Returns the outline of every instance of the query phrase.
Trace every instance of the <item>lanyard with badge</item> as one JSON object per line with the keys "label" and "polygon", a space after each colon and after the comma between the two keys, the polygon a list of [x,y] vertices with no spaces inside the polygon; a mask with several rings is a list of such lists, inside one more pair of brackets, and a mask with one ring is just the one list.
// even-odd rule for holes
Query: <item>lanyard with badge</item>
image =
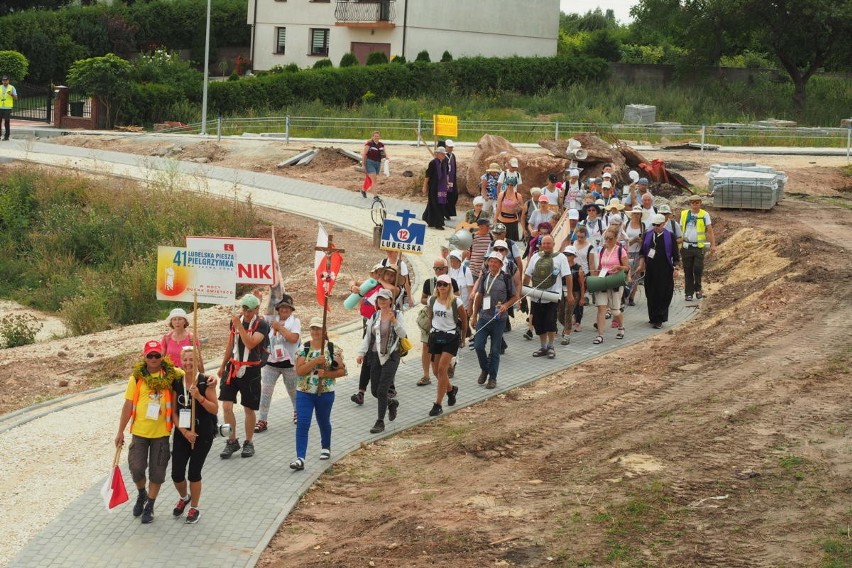
{"label": "lanyard with badge", "polygon": [[484,291],[482,305],[482,311],[488,311],[492,309],[491,302],[491,298],[490,293],[493,286],[496,281],[501,275],[498,271],[497,275],[493,276],[492,277],[490,273],[486,275],[486,279],[484,283]]}
{"label": "lanyard with badge", "polygon": [[192,424],[192,415],[191,406],[194,402],[190,395],[188,396],[185,379],[185,378],[181,380],[183,391],[181,402],[180,400],[181,406],[190,406],[190,408],[179,408],[179,415],[178,428],[191,428]]}

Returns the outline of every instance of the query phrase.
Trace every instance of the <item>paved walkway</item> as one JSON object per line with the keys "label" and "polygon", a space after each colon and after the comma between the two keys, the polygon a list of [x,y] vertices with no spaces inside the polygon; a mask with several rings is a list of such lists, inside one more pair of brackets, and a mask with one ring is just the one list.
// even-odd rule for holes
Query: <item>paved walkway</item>
{"label": "paved walkway", "polygon": [[[270,415],[270,430],[255,437],[257,454],[252,459],[218,459],[223,442],[217,439],[206,465],[201,523],[188,526],[170,516],[176,497],[169,481],[163,486],[154,524],[142,527],[130,514],[131,504],[124,504],[111,513],[105,511],[99,493],[103,478],[72,502],[11,561],[12,567],[85,566],[89,567],[163,565],[171,563],[177,550],[198,566],[251,567],[301,496],[331,463],[360,447],[360,443],[379,439],[430,420],[427,414],[434,399],[434,386],[415,387],[421,373],[417,350],[408,356],[398,373],[396,383],[401,404],[398,417],[381,436],[368,434],[376,416],[376,403],[370,396],[361,408],[348,399],[357,388],[357,369],[351,347],[347,349],[349,377],[339,383],[333,414],[332,462],[318,461],[319,437],[315,424],[312,428],[306,471],[292,472],[287,465],[294,457],[294,425],[290,422],[291,408],[282,387],[278,387]],[[356,193],[271,175],[79,148],[14,141],[3,150],[6,156],[54,165],[66,164],[84,170],[149,180],[155,170],[189,176],[184,181],[205,181],[205,190],[252,196],[253,202],[296,212],[370,235],[369,204]],[[551,360],[530,357],[538,342],[523,340],[521,318],[516,318],[514,330],[506,335],[509,348],[501,363],[497,390],[488,390],[476,384],[479,369],[474,352],[463,350],[453,383],[459,386],[458,404],[454,408],[444,407],[446,414],[658,333],[648,325],[643,302],[626,311],[627,338],[614,340],[614,330],[607,329],[607,340],[601,345],[591,345],[594,336],[589,319],[569,346],[557,346],[557,359]],[[695,310],[677,298],[671,308],[670,327],[687,319]],[[452,233],[429,230],[427,234],[427,250],[433,251]],[[417,275],[427,274],[433,254],[412,258]],[[388,205],[392,212],[407,207],[419,213],[422,205],[390,199]],[[347,346],[355,343],[361,326],[348,326]],[[415,309],[405,317],[409,329],[414,329]],[[116,417],[121,403],[117,392],[114,401]],[[132,491],[129,473],[123,464],[126,483]],[[112,430],[103,435],[112,439]]]}

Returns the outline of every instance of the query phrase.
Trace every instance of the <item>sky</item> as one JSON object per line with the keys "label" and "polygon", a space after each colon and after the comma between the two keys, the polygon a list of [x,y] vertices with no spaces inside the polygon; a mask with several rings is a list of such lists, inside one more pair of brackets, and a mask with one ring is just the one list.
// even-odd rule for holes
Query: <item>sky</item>
{"label": "sky", "polygon": [[584,14],[599,7],[603,13],[608,9],[613,9],[617,21],[628,24],[631,20],[629,15],[629,11],[632,6],[638,3],[638,0],[560,0],[560,8],[562,12]]}

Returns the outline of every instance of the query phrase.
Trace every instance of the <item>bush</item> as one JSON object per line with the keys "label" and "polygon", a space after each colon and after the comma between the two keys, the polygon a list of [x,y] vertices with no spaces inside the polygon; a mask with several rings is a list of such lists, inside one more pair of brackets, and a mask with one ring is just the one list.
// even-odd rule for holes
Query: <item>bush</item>
{"label": "bush", "polygon": [[331,68],[333,67],[333,63],[328,59],[319,59],[321,60],[316,61],[314,65],[313,64],[313,69]]}
{"label": "bush", "polygon": [[429,54],[427,50],[423,50],[417,54],[415,61],[420,62],[427,62],[425,63],[431,62],[431,60]]}
{"label": "bush", "polygon": [[20,81],[24,79],[27,75],[29,63],[24,55],[16,51],[0,51],[0,75],[5,75],[9,76],[12,82]]}
{"label": "bush", "polygon": [[448,62],[453,60],[452,56],[448,51],[444,51],[441,58],[440,62]]}
{"label": "bush", "polygon": [[186,94],[174,86],[150,83],[130,83],[129,88],[129,97],[117,114],[116,120],[120,124],[148,125],[163,122],[167,120],[179,120],[174,111],[175,106],[186,100]]}
{"label": "bush", "polygon": [[177,53],[169,52],[163,49],[157,49],[151,52],[141,54],[132,63],[131,72],[131,79],[138,83],[153,83],[170,86],[179,89],[182,96],[192,100],[198,100],[203,87],[203,74],[193,68],[188,61],[181,59]]}
{"label": "bush", "polygon": [[236,70],[229,75],[228,80],[229,81],[238,81],[240,80],[240,76],[237,72]]}
{"label": "bush", "polygon": [[342,57],[338,66],[342,68],[348,67],[355,66],[359,65],[359,61],[353,52],[346,52]]}
{"label": "bush", "polygon": [[35,317],[30,314],[9,314],[0,319],[0,339],[2,339],[3,347],[11,348],[35,343],[35,335],[40,331],[43,326]]}
{"label": "bush", "polygon": [[106,312],[105,305],[105,300],[102,295],[92,293],[84,296],[77,296],[63,302],[60,312],[60,317],[68,330],[74,335],[84,335],[106,330],[112,326],[112,322]]}
{"label": "bush", "polygon": [[388,58],[384,52],[371,52],[368,56],[366,61],[366,65],[377,65],[384,64],[388,63]]}
{"label": "bush", "polygon": [[406,59],[403,55],[400,55],[392,57],[391,62],[392,63],[402,64],[406,63]]}

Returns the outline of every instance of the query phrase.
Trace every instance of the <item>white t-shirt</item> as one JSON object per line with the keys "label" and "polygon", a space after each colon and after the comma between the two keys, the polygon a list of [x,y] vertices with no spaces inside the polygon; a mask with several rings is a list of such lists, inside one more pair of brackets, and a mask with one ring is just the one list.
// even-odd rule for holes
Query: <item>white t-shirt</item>
{"label": "white t-shirt", "polygon": [[[278,315],[267,315],[263,316],[270,325],[269,337],[270,341],[268,362],[273,363],[280,363],[288,360],[295,364],[297,351],[300,343],[298,339],[294,344],[289,342],[276,330],[272,329],[272,322],[281,321]],[[284,328],[300,337],[301,334],[301,324],[299,319],[292,313],[283,323]],[[287,354],[279,352],[278,347],[283,349]]]}
{"label": "white t-shirt", "polygon": [[459,294],[464,305],[468,305],[470,288],[474,283],[471,270],[463,264],[456,270],[450,267],[448,275],[458,283],[459,289]]}
{"label": "white t-shirt", "polygon": [[548,198],[549,205],[559,206],[559,192],[558,188],[554,187],[553,191],[549,191],[546,186],[542,188],[541,187],[542,195]]}
{"label": "white t-shirt", "polygon": [[503,187],[507,179],[514,179],[517,181],[516,188],[522,184],[522,179],[521,175],[520,170],[516,170],[513,172],[508,170],[504,170],[498,178],[498,190]]}
{"label": "white t-shirt", "polygon": [[[554,269],[559,271],[554,283],[549,287],[543,290],[556,293],[560,293],[562,289],[562,278],[571,273],[570,267],[566,255],[560,254],[552,254]],[[530,260],[530,261],[524,274],[531,277],[533,274],[535,266],[541,257],[541,253],[536,253]]]}
{"label": "white t-shirt", "polygon": [[[448,306],[443,305],[440,300],[436,298],[433,307],[433,316],[431,326],[433,330],[456,333],[456,325],[452,308]],[[464,305],[460,297],[456,297],[455,302],[458,307],[460,317],[461,315],[461,310],[464,310]]]}
{"label": "white t-shirt", "polygon": [[[404,277],[408,276],[408,268],[407,263],[400,259],[398,267],[400,276]],[[381,262],[382,265],[386,267],[390,266],[394,266],[388,258],[384,258]]]}
{"label": "white t-shirt", "polygon": [[[590,271],[589,266],[589,258],[596,259],[596,254],[594,247],[590,242],[585,247],[577,248],[576,261],[581,267],[585,275],[589,275]],[[590,255],[588,251],[591,247],[592,251]]]}

